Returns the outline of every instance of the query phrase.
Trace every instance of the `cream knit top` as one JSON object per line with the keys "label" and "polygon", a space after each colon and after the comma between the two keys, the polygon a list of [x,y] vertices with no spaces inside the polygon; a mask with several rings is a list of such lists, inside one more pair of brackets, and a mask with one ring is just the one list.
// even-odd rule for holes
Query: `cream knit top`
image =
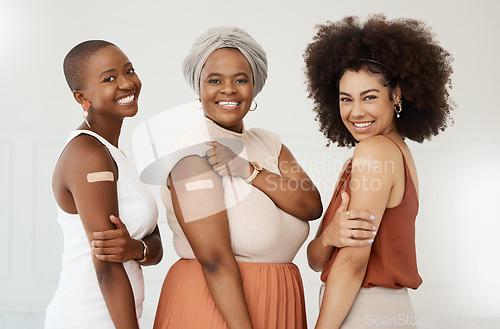
{"label": "cream knit top", "polygon": [[[309,234],[309,224],[279,209],[269,197],[257,188],[247,183],[240,177],[223,177],[224,195],[230,231],[232,246],[236,260],[240,262],[269,263],[291,263],[299,249]],[[209,119],[204,117],[184,136],[176,148],[175,156],[170,157],[167,172],[167,176],[176,163],[184,157],[191,155],[204,156],[209,147],[205,142],[215,140],[231,149],[241,157],[251,161],[256,161],[264,168],[279,175],[278,160],[281,149],[281,140],[277,135],[267,130],[254,128],[237,133],[224,129]],[[161,192],[162,199],[167,211],[167,217],[168,223],[174,234],[173,241],[176,252],[181,258],[194,259],[195,256],[178,222],[174,212],[169,189],[164,185]]]}

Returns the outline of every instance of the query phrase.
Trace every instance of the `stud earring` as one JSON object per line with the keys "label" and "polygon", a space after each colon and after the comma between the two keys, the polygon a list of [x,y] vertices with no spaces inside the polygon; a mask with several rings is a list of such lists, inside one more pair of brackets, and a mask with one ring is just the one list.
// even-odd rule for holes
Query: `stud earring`
{"label": "stud earring", "polygon": [[204,108],[203,107],[201,100],[198,98],[194,100],[193,103],[194,108],[199,110]]}
{"label": "stud earring", "polygon": [[255,104],[255,107],[253,109],[250,107],[249,111],[255,111],[257,109],[258,105],[256,101],[254,100],[252,100],[252,104]]}
{"label": "stud earring", "polygon": [[83,118],[89,128],[91,127],[87,119],[89,109],[90,109],[91,104],[88,102],[84,102],[82,105],[82,106],[84,110]]}
{"label": "stud earring", "polygon": [[399,118],[400,118],[400,113],[401,113],[403,108],[402,107],[402,102],[400,99],[399,103],[394,106],[394,110],[396,113],[396,117]]}

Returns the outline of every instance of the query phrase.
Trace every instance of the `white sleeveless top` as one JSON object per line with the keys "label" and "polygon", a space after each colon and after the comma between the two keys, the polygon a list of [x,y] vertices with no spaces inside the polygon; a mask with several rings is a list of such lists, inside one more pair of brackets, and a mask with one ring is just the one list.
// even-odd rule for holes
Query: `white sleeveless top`
{"label": "white sleeveless top", "polygon": [[[236,260],[240,262],[269,263],[291,263],[309,233],[309,223],[299,219],[278,208],[266,194],[239,177],[223,177],[223,186],[232,246]],[[282,143],[277,135],[267,130],[254,128],[237,133],[224,129],[208,118],[202,118],[183,138],[177,148],[176,155],[171,157],[167,171],[167,176],[176,163],[184,157],[191,155],[205,156],[205,152],[210,148],[205,142],[215,140],[231,149],[241,157],[251,161],[256,161],[264,168],[279,175],[278,160]],[[169,189],[165,185],[161,189],[162,199],[167,211],[167,217],[168,223],[174,234],[173,241],[176,252],[181,258],[194,259],[195,256],[178,222],[174,212]]]}
{"label": "white sleeveless top", "polygon": [[[59,284],[55,294],[46,310],[45,328],[114,328],[113,324],[97,281],[96,274],[91,255],[91,249],[80,218],[78,214],[69,214],[58,207],[58,222],[62,229],[64,237],[64,247],[61,272]],[[107,147],[118,168],[117,192],[119,211],[119,217],[126,226],[132,238],[141,239],[152,232],[157,224],[158,212],[156,202],[147,187],[140,181],[135,167],[120,150],[92,131],[79,130],[71,132],[66,144],[80,134],[87,134],[94,137]],[[137,317],[142,316],[142,306],[144,299],[144,281],[141,267],[135,260],[122,264],[129,278],[134,295]]]}

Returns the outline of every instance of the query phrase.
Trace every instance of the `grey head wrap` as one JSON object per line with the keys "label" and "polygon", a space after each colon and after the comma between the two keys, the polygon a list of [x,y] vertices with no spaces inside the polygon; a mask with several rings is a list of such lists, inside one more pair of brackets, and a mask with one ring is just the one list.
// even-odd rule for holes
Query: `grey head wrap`
{"label": "grey head wrap", "polygon": [[201,70],[211,53],[220,48],[236,48],[245,56],[251,67],[254,78],[253,98],[262,90],[266,80],[268,68],[266,54],[262,47],[245,31],[237,27],[225,26],[208,29],[206,32],[197,38],[183,63],[183,70],[185,78],[188,83],[198,96],[200,93],[200,82]]}

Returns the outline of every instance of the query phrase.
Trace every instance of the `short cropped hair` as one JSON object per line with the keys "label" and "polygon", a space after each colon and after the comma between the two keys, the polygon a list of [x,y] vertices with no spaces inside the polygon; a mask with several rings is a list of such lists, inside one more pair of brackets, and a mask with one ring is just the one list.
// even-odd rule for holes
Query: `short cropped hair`
{"label": "short cropped hair", "polygon": [[117,46],[112,43],[102,40],[88,40],[77,45],[72,49],[69,52],[66,56],[63,63],[63,69],[65,77],[69,87],[72,91],[82,89],[85,87],[85,74],[89,58],[96,52],[101,49],[108,46]]}
{"label": "short cropped hair", "polygon": [[382,15],[371,15],[363,25],[356,16],[350,16],[336,22],[328,22],[323,25],[318,25],[318,32],[306,49],[304,56],[306,66],[307,86],[309,97],[313,99],[316,118],[320,125],[320,130],[331,143],[336,143],[340,146],[354,147],[357,142],[343,123],[340,116],[339,101],[339,81],[347,69],[356,72],[361,70],[380,76],[391,92],[396,85],[401,89],[403,110],[395,121],[396,127],[400,135],[420,143],[446,129],[454,104],[449,98],[448,87],[451,88],[452,56],[438,44],[430,30],[423,22],[411,19],[388,20]]}

